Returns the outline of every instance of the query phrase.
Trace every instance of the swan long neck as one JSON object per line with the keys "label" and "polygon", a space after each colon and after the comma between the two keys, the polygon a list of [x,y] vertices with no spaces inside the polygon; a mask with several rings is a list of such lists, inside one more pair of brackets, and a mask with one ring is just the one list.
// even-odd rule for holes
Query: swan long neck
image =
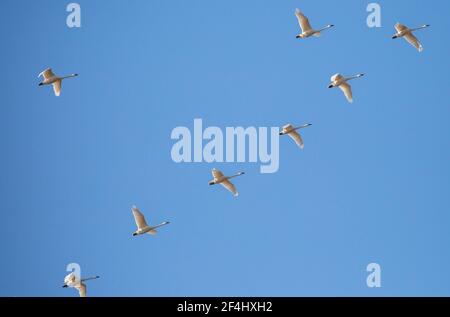
{"label": "swan long neck", "polygon": [[166,222],[163,222],[151,228],[153,228],[153,229],[161,227],[170,223],[168,221],[164,221]]}
{"label": "swan long neck", "polygon": [[72,74],[59,78],[62,80],[63,79],[70,78],[78,76],[78,74]]}
{"label": "swan long neck", "polygon": [[305,124],[294,128],[293,130],[296,130],[304,128],[311,126],[311,124]]}
{"label": "swan long neck", "polygon": [[358,78],[362,77],[364,74],[359,74],[355,75],[344,79],[347,81]]}
{"label": "swan long neck", "polygon": [[332,24],[328,25],[316,31],[319,32],[320,32],[328,29],[334,26],[335,25],[330,25]]}
{"label": "swan long neck", "polygon": [[237,177],[242,175],[244,173],[241,172],[239,173],[238,173],[234,175],[227,177],[227,179],[229,179]]}
{"label": "swan long neck", "polygon": [[411,32],[422,29],[429,27],[429,25],[423,25],[423,26],[412,29],[409,31],[413,31]]}
{"label": "swan long neck", "polygon": [[100,277],[98,276],[92,276],[94,277],[90,277],[81,279],[81,283],[82,282],[89,280],[97,279]]}

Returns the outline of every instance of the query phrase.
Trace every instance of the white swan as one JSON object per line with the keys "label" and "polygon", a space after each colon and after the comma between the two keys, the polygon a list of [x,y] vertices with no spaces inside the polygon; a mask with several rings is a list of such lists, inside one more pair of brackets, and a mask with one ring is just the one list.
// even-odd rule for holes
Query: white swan
{"label": "white swan", "polygon": [[68,287],[77,289],[80,297],[86,297],[86,286],[84,282],[90,280],[97,279],[100,277],[98,276],[80,279],[76,276],[75,272],[71,272],[71,273],[67,275],[64,279],[64,283],[63,287],[66,288]]}
{"label": "white swan", "polygon": [[299,34],[295,37],[303,39],[312,36],[318,37],[322,34],[320,32],[335,26],[330,24],[323,28],[318,30],[314,30],[311,26],[308,18],[298,9],[296,9],[295,14],[298,20],[302,33]]}
{"label": "white swan", "polygon": [[350,80],[364,76],[364,74],[357,74],[357,75],[345,78],[340,74],[336,74],[331,77],[331,82],[328,88],[338,87],[342,90],[346,97],[349,102],[352,103],[353,99],[351,87],[348,83]]}
{"label": "white swan", "polygon": [[39,74],[38,77],[39,77],[43,76],[43,80],[39,85],[39,86],[48,85],[52,84],[54,90],[55,96],[60,96],[62,80],[64,79],[78,76],[78,74],[72,74],[67,76],[61,77],[56,76],[50,67]]}
{"label": "white swan", "polygon": [[245,174],[244,172],[240,172],[232,176],[224,176],[222,172],[214,168],[212,171],[212,174],[214,179],[213,180],[209,182],[209,185],[221,184],[233,194],[233,196],[238,196],[238,193],[235,187],[229,180],[229,179]]}
{"label": "white swan", "polygon": [[410,29],[404,25],[400,24],[401,23],[396,23],[395,28],[397,32],[397,33],[392,36],[392,39],[400,38],[403,37],[420,52],[424,51],[423,50],[423,46],[415,36],[414,36],[412,32],[429,27],[430,25],[427,24],[417,28],[411,29]]}
{"label": "white swan", "polygon": [[161,227],[170,223],[170,222],[166,221],[161,223],[161,224],[154,226],[149,226],[146,221],[144,216],[136,206],[132,206],[132,212],[138,229],[133,234],[133,236],[141,235],[146,233],[154,235],[157,233],[156,228],[157,228]]}
{"label": "white swan", "polygon": [[283,135],[289,135],[302,150],[304,148],[304,144],[301,136],[297,131],[297,130],[311,126],[311,124],[305,124],[301,126],[295,127],[291,124],[288,124],[284,126],[283,125],[282,130],[279,134],[280,136]]}

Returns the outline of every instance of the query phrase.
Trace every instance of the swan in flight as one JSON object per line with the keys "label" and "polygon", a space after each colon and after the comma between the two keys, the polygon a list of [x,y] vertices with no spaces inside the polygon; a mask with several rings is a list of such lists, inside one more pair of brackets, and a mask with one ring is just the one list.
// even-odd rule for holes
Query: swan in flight
{"label": "swan in flight", "polygon": [[283,135],[289,135],[302,150],[304,148],[304,144],[301,136],[297,131],[297,130],[311,126],[311,124],[305,124],[301,126],[295,127],[291,124],[288,124],[284,126],[283,125],[282,130],[279,134],[280,136]]}
{"label": "swan in flight", "polygon": [[64,279],[64,283],[63,288],[67,288],[68,287],[77,289],[79,293],[80,297],[86,297],[86,284],[83,282],[90,280],[97,279],[100,277],[98,276],[80,279],[76,276],[75,272],[71,272],[71,273],[67,275]]}
{"label": "swan in flight", "polygon": [[161,223],[161,224],[154,226],[149,226],[146,221],[144,216],[136,206],[132,206],[132,212],[138,229],[133,234],[133,236],[141,235],[146,233],[154,235],[157,233],[156,228],[157,228],[161,227],[170,223],[170,222],[166,221]]}
{"label": "swan in flight", "polygon": [[352,103],[353,99],[351,87],[348,83],[350,80],[364,76],[364,74],[358,74],[354,76],[346,78],[344,77],[340,74],[336,74],[331,77],[331,82],[328,88],[338,87],[342,90],[346,97],[349,102]]}
{"label": "swan in flight", "polygon": [[417,28],[411,29],[410,29],[404,25],[398,23],[394,26],[397,32],[395,35],[393,35],[392,39],[403,37],[420,52],[424,51],[423,50],[423,47],[419,41],[413,34],[414,31],[426,28],[431,26],[427,24]]}
{"label": "swan in flight", "polygon": [[235,196],[235,197],[239,195],[235,187],[229,180],[232,178],[245,174],[244,172],[240,172],[232,176],[224,176],[222,172],[214,168],[212,171],[212,174],[214,179],[213,180],[209,182],[209,185],[221,184]]}
{"label": "swan in flight", "polygon": [[322,34],[320,32],[335,26],[330,24],[323,28],[318,30],[314,30],[311,26],[308,18],[298,9],[296,9],[295,14],[298,20],[302,33],[301,33],[296,36],[297,40],[299,38],[303,39],[312,36],[318,37]]}
{"label": "swan in flight", "polygon": [[48,85],[52,84],[54,90],[55,96],[60,96],[62,80],[64,79],[78,76],[78,74],[72,74],[67,76],[61,77],[56,76],[50,67],[39,74],[38,77],[39,77],[43,76],[43,80],[39,85],[39,86]]}

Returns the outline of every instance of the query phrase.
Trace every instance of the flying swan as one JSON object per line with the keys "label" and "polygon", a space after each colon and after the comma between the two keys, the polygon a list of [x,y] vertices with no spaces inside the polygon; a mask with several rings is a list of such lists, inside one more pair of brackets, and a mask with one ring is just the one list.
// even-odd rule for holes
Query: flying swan
{"label": "flying swan", "polygon": [[62,80],[69,78],[78,76],[78,74],[72,74],[67,76],[61,77],[56,76],[53,72],[51,68],[47,68],[47,69],[40,73],[38,76],[39,77],[43,76],[43,80],[39,85],[39,86],[48,85],[52,84],[54,90],[55,96],[60,96]]}
{"label": "flying swan", "polygon": [[334,26],[330,24],[325,27],[318,30],[314,30],[311,26],[308,18],[297,8],[295,12],[295,14],[297,18],[302,32],[296,36],[297,39],[301,38],[302,39],[307,38],[312,36],[319,37],[321,34],[321,32]]}
{"label": "flying swan", "polygon": [[297,130],[311,126],[311,124],[305,124],[301,126],[295,127],[291,124],[288,124],[284,126],[283,125],[282,130],[279,134],[280,136],[283,135],[287,135],[293,139],[298,146],[303,150],[304,146],[303,140],[301,136],[298,132]]}
{"label": "flying swan", "polygon": [[89,280],[98,279],[99,277],[100,276],[96,276],[87,278],[79,279],[75,273],[76,272],[71,272],[71,273],[67,275],[64,279],[64,283],[63,288],[68,288],[68,287],[77,289],[80,297],[86,297],[86,285],[84,282]]}
{"label": "flying swan", "polygon": [[429,27],[430,25],[427,24],[417,28],[411,29],[410,29],[404,25],[397,23],[395,26],[397,33],[391,37],[394,39],[404,37],[406,41],[416,48],[419,52],[423,52],[423,47],[419,40],[414,36],[413,32],[422,29]]}
{"label": "flying swan", "polygon": [[336,74],[331,77],[331,82],[329,86],[327,87],[330,88],[339,87],[343,92],[348,101],[348,102],[352,103],[353,102],[353,98],[351,86],[348,83],[348,81],[364,76],[364,74],[360,74],[353,76],[345,78],[340,74]]}
{"label": "flying swan", "polygon": [[146,221],[144,216],[136,206],[132,206],[132,212],[138,229],[133,234],[133,236],[141,235],[146,233],[149,234],[154,235],[157,233],[156,229],[165,225],[169,224],[171,222],[166,221],[161,223],[161,224],[154,226],[149,226]]}
{"label": "flying swan", "polygon": [[244,172],[240,172],[234,175],[230,176],[224,176],[224,174],[220,171],[214,168],[212,171],[213,179],[213,180],[209,182],[209,185],[221,184],[222,185],[233,194],[234,197],[238,196],[238,193],[235,187],[229,180],[232,178],[238,177],[239,176],[245,174]]}

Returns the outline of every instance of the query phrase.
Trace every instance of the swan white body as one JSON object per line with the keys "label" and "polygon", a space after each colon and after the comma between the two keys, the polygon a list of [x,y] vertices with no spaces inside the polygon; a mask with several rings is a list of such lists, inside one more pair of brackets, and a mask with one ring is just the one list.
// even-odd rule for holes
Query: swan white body
{"label": "swan white body", "polygon": [[169,224],[171,222],[166,221],[158,225],[154,226],[149,226],[146,221],[144,216],[136,206],[132,206],[132,212],[137,226],[137,230],[133,233],[133,237],[134,236],[145,234],[150,234],[154,235],[157,233],[156,229],[165,225]]}
{"label": "swan white body", "polygon": [[345,78],[340,74],[339,73],[332,76],[330,85],[327,87],[330,88],[339,87],[343,92],[348,101],[348,102],[352,103],[353,102],[353,98],[351,86],[348,83],[348,81],[364,76],[364,74],[360,74],[353,76]]}
{"label": "swan white body", "polygon": [[87,295],[86,289],[86,285],[84,282],[89,280],[98,279],[99,277],[100,276],[96,276],[87,278],[79,279],[73,271],[64,278],[64,283],[63,287],[66,288],[68,287],[77,289],[80,297],[86,297]]}
{"label": "swan white body", "polygon": [[306,38],[313,36],[318,37],[321,35],[321,32],[334,26],[330,24],[323,28],[316,30],[311,27],[309,20],[299,9],[296,9],[295,14],[298,20],[298,22],[302,32],[295,37],[303,39]]}
{"label": "swan white body", "polygon": [[220,171],[214,168],[212,171],[213,179],[213,180],[209,182],[209,185],[221,184],[222,185],[233,194],[234,197],[238,196],[238,193],[235,187],[229,180],[232,178],[245,174],[244,172],[240,172],[234,175],[230,176],[224,176],[224,174]]}
{"label": "swan white body", "polygon": [[424,25],[420,27],[414,29],[410,29],[404,25],[397,23],[395,26],[397,33],[392,36],[393,39],[399,38],[403,37],[409,43],[416,48],[419,52],[423,52],[423,47],[419,40],[417,39],[413,33],[414,31],[426,28],[430,26],[431,25]]}
{"label": "swan white body", "polygon": [[61,77],[56,76],[50,67],[39,74],[38,77],[39,77],[43,76],[43,80],[39,85],[39,86],[48,85],[53,85],[55,96],[60,96],[61,90],[62,80],[69,78],[78,76],[78,74],[72,74],[67,76]]}
{"label": "swan white body", "polygon": [[305,124],[301,126],[295,127],[291,124],[288,124],[284,126],[283,125],[282,130],[279,134],[280,135],[287,135],[293,139],[298,146],[303,150],[304,146],[303,140],[301,136],[297,130],[311,126],[311,124]]}

